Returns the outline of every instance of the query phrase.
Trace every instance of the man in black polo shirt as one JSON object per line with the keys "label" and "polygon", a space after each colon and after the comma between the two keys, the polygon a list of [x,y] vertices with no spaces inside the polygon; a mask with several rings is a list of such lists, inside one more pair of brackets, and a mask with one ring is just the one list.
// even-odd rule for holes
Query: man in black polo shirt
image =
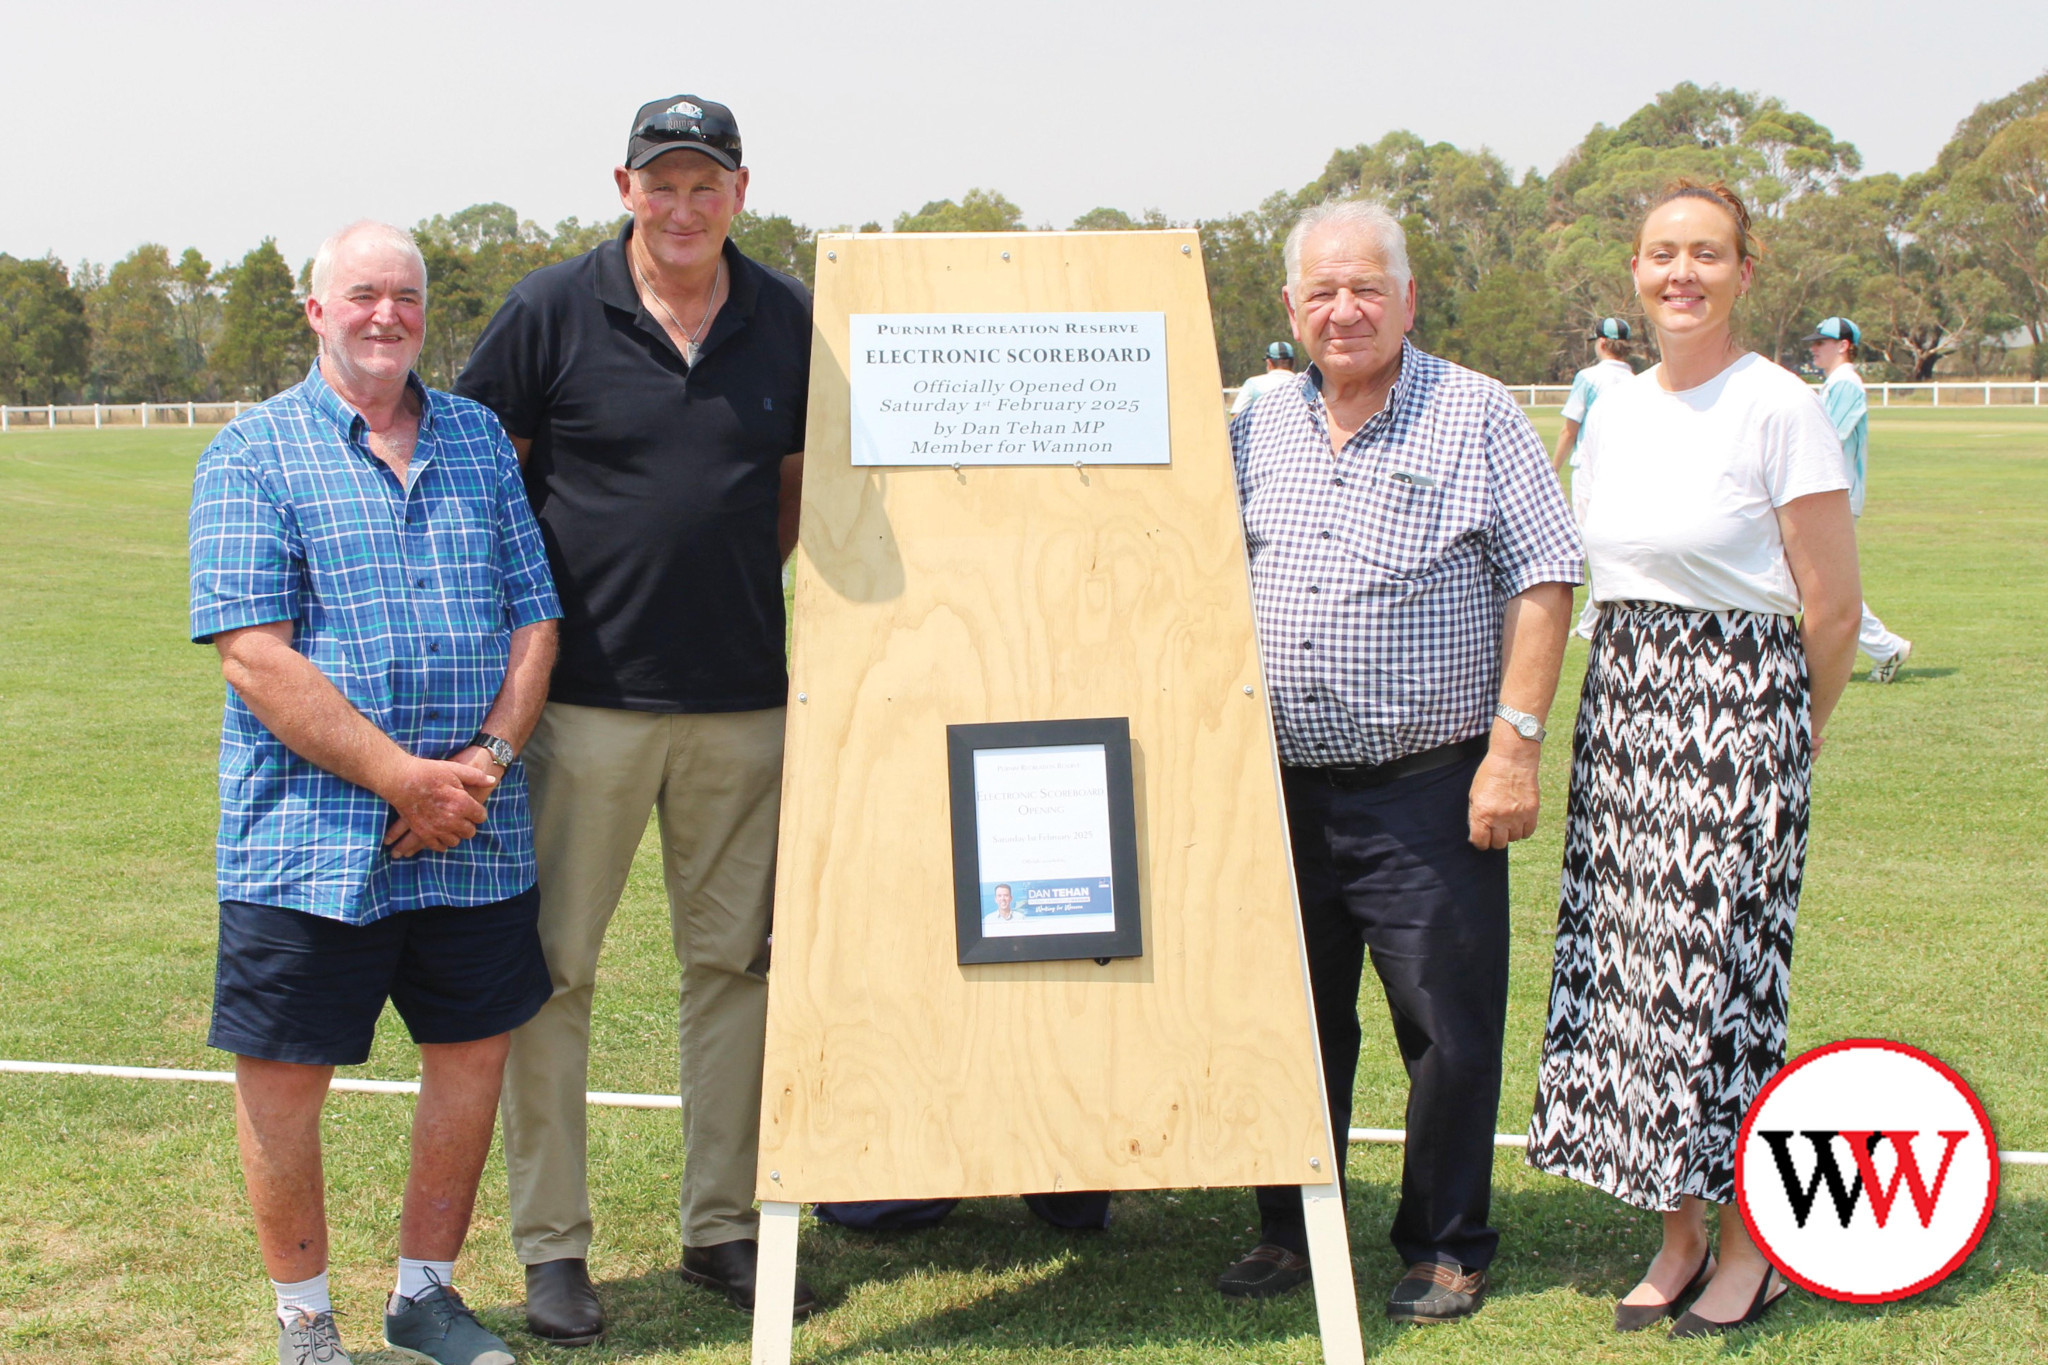
{"label": "man in black polo shirt", "polygon": [[[780,565],[794,546],[808,382],[811,298],[801,283],[747,259],[727,238],[748,186],[737,127],[725,106],[681,95],[641,107],[615,180],[631,219],[617,240],[523,279],[483,333],[456,390],[497,412],[518,451],[564,609],[560,654],[546,707],[527,749],[539,870],[540,931],[555,991],[538,1016],[514,1033],[502,1101],[515,1250],[526,1268],[529,1324],[538,1336],[567,1345],[596,1340],[604,1322],[586,1267],[592,1227],[587,1191],[585,1105],[589,1026],[598,951],[651,812],[658,811],[681,988],[681,1088],[687,1159],[681,1195],[684,1277],[752,1308],[757,1226],[753,1197],[786,685]],[[800,1280],[798,1312],[815,1303]]]}

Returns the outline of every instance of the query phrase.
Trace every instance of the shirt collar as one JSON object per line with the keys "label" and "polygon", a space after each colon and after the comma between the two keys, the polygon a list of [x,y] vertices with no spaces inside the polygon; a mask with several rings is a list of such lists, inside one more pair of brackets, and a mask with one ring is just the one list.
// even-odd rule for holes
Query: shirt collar
{"label": "shirt collar", "polygon": [[[1418,376],[1421,365],[1418,358],[1423,355],[1404,335],[1399,373],[1382,409],[1366,422],[1359,432],[1377,429],[1405,410],[1421,382]],[[1300,391],[1313,408],[1322,410],[1323,375],[1318,365],[1311,363],[1302,377]]]}
{"label": "shirt collar", "polygon": [[[626,251],[635,226],[629,215],[616,237],[598,247],[596,264],[598,297],[608,305],[637,316],[646,315]],[[751,318],[758,297],[759,283],[749,268],[749,261],[728,235],[722,250],[727,267],[728,297],[703,345],[708,349],[712,341],[743,325]],[[660,326],[648,315],[649,325]]]}
{"label": "shirt collar", "polygon": [[[356,444],[363,440],[367,430],[367,420],[325,381],[317,355],[301,388],[306,401],[335,427],[349,443]],[[407,385],[420,405],[418,444],[423,448],[432,434],[435,414],[432,390],[428,389],[415,372],[408,372]]]}

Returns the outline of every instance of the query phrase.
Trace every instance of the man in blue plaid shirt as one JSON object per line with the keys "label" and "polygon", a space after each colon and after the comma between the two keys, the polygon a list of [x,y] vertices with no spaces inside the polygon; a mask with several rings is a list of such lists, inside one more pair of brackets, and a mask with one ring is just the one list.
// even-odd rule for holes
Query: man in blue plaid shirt
{"label": "man in blue plaid shirt", "polygon": [[552,990],[536,927],[535,861],[524,774],[517,759],[545,700],[560,610],[512,449],[496,418],[479,405],[425,388],[411,371],[422,344],[427,273],[409,236],[384,224],[358,223],[329,239],[315,259],[306,311],[321,351],[305,381],[235,419],[198,462],[190,524],[192,639],[217,646],[228,688],[220,757],[219,954],[211,1044],[236,1054],[238,1139],[260,1245],[278,1301],[280,1365],[345,1361],[329,1301],[319,1118],[334,1067],[365,1062],[384,1001],[392,1000],[421,1050],[421,1089],[399,1238],[398,1282],[385,1310],[386,1340],[444,1365],[511,1365],[510,1351],[465,1308],[452,1281],[491,1138],[510,1031],[534,1015]]}
{"label": "man in blue plaid shirt", "polygon": [[[1379,206],[1350,201],[1309,210],[1287,238],[1285,306],[1312,365],[1298,383],[1268,392],[1231,426],[1264,668],[1272,704],[1331,1119],[1340,1148],[1349,1127],[1360,1030],[1356,1008],[1366,952],[1380,975],[1411,1082],[1402,1194],[1391,1237],[1408,1268],[1386,1304],[1395,1321],[1447,1321],[1478,1309],[1499,1236],[1489,1224],[1493,1133],[1499,1094],[1508,961],[1508,845],[1536,828],[1540,745],[1559,672],[1583,552],[1539,437],[1500,383],[1424,353],[1407,342],[1417,306],[1401,225]],[[1261,1243],[1219,1279],[1225,1295],[1266,1298],[1309,1278],[1303,1208],[1294,1186],[1260,1189]]]}

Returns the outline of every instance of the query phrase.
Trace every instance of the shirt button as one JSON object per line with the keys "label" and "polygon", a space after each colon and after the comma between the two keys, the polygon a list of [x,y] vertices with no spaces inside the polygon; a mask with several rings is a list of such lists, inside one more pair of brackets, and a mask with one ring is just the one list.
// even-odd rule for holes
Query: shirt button
{"label": "shirt button", "polygon": [[427,580],[424,578],[415,579],[415,587],[419,589],[425,589],[427,586]]}
{"label": "shirt button", "polygon": [[436,710],[429,710],[426,714],[428,720],[438,720],[441,714]]}
{"label": "shirt button", "polygon": [[1345,480],[1341,477],[1335,477],[1332,481],[1335,486],[1344,486]]}
{"label": "shirt button", "polygon": [[1313,648],[1313,641],[1302,641],[1302,649],[1309,650]]}
{"label": "shirt button", "polygon": [[1331,539],[1331,531],[1325,530],[1319,533],[1321,539]]}
{"label": "shirt button", "polygon": [[1320,585],[1310,585],[1307,590],[1310,594],[1316,594],[1320,593]]}
{"label": "shirt button", "polygon": [[439,641],[430,641],[427,647],[429,653],[438,653],[439,645]]}

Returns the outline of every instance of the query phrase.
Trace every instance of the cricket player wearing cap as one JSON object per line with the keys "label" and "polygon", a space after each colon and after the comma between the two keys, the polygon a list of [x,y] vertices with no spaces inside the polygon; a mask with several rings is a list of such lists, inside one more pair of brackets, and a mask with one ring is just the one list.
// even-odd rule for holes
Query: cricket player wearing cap
{"label": "cricket player wearing cap", "polygon": [[1273,341],[1266,349],[1266,371],[1244,381],[1230,410],[1232,418],[1248,408],[1263,394],[1277,387],[1294,382],[1299,382],[1294,370],[1295,354],[1293,346],[1288,341]]}
{"label": "cricket player wearing cap", "polygon": [[[594,1342],[604,1322],[587,1264],[594,1226],[587,1192],[585,1098],[592,999],[600,947],[652,813],[656,813],[680,979],[680,1089],[687,1160],[681,1183],[682,1277],[752,1309],[758,1223],[753,1201],[786,692],[781,564],[794,545],[808,388],[811,298],[801,283],[745,257],[728,236],[750,188],[738,126],[726,105],[684,94],[642,105],[613,178],[629,218],[618,237],[577,258],[535,271],[515,287],[478,342],[457,389],[496,412],[515,444],[564,608],[560,662],[525,758],[532,782],[542,944],[553,980],[553,997],[513,1036],[502,1101],[513,1242],[526,1271],[528,1325],[556,1345]],[[816,1297],[799,1281],[795,1308],[806,1313]]]}
{"label": "cricket player wearing cap", "polygon": [[[1604,317],[1596,324],[1592,338],[1597,358],[1596,363],[1576,372],[1563,412],[1563,425],[1553,457],[1553,467],[1562,481],[1566,467],[1573,469],[1572,508],[1575,520],[1583,524],[1585,512],[1585,491],[1578,487],[1577,471],[1582,463],[1577,447],[1579,435],[1594,403],[1606,388],[1634,377],[1630,358],[1633,330],[1627,320],[1615,317]],[[1589,595],[1574,632],[1590,641],[1599,610]]]}
{"label": "cricket player wearing cap", "polygon": [[[1819,397],[1842,445],[1846,473],[1850,480],[1851,515],[1859,518],[1865,502],[1868,434],[1867,401],[1864,387],[1854,363],[1860,341],[1860,328],[1848,318],[1833,316],[1824,319],[1806,339],[1815,368],[1825,377]],[[1890,683],[1913,650],[1912,642],[1888,630],[1865,603],[1862,607],[1858,647],[1873,660],[1869,682]]]}

